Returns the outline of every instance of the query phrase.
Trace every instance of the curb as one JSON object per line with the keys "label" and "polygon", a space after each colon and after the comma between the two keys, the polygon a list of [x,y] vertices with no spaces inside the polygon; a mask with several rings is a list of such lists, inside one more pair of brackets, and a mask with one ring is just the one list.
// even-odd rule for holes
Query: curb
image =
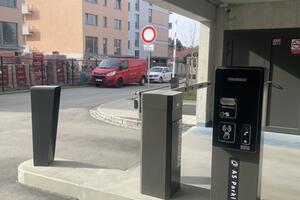
{"label": "curb", "polygon": [[112,115],[108,115],[103,113],[98,110],[100,109],[95,108],[89,110],[90,115],[97,120],[99,120],[107,123],[110,124],[117,126],[134,129],[138,130],[141,129],[142,122],[138,120],[134,120],[126,119],[118,117]]}
{"label": "curb", "polygon": [[[142,126],[142,121],[138,120],[136,120],[128,119],[112,115],[105,113],[101,111],[101,106],[99,106],[89,110],[89,112],[90,116],[97,120],[116,126],[127,128],[135,129],[136,130],[140,130]],[[183,122],[182,126],[182,130],[185,131],[192,127],[197,125],[196,123],[194,124],[189,123],[185,124]],[[186,118],[187,122],[189,117],[190,116],[187,116],[183,115],[182,118],[184,122]]]}

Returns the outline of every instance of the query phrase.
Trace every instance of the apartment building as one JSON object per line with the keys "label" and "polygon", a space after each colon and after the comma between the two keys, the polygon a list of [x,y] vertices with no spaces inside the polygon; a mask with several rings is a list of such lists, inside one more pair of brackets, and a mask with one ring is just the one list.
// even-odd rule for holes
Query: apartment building
{"label": "apartment building", "polygon": [[168,56],[168,44],[169,22],[169,11],[168,11],[157,6],[151,4],[143,0],[128,0],[128,32],[129,36],[128,41],[128,51],[130,55],[142,58],[148,58],[148,53],[144,49],[143,43],[141,37],[141,30],[144,26],[148,25],[152,25],[156,28],[158,32],[158,36],[156,41],[154,44],[155,50],[151,53],[152,62],[159,64],[166,64]]}
{"label": "apartment building", "polygon": [[30,12],[27,13],[24,18],[24,25],[27,29],[25,36],[26,47],[25,51],[29,52],[38,51],[47,54],[51,54],[55,51],[73,58],[87,58],[99,55],[128,55],[128,50],[127,46],[128,38],[128,29],[127,24],[128,14],[127,10],[128,0],[78,0],[74,1],[66,0],[53,0],[49,1],[39,0],[26,0],[26,5],[30,8]]}
{"label": "apartment building", "polygon": [[3,55],[14,55],[22,52],[23,50],[24,42],[22,34],[23,18],[22,11],[21,13],[22,1],[20,0],[0,0],[0,54]]}

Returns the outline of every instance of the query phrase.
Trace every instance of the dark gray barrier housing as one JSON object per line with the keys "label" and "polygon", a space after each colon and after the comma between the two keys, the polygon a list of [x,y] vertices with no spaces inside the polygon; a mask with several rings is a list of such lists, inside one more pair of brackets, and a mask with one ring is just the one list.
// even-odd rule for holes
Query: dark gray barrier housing
{"label": "dark gray barrier housing", "polygon": [[213,133],[212,168],[212,173],[211,200],[260,200],[261,190],[261,177],[263,137],[262,131],[265,123],[265,105],[267,90],[267,84],[265,84],[265,69],[261,67],[221,67],[216,70],[214,110]]}
{"label": "dark gray barrier housing", "polygon": [[53,161],[54,161],[57,130],[58,117],[59,111],[60,98],[61,86],[35,86],[31,88],[31,100],[32,122],[32,126],[33,148],[33,154],[34,166],[47,166]]}
{"label": "dark gray barrier housing", "polygon": [[179,77],[173,77],[175,78],[171,78],[171,89],[178,88],[179,86]]}
{"label": "dark gray barrier housing", "polygon": [[180,187],[181,152],[181,127],[183,94],[181,92],[169,91],[154,91],[143,93],[142,98],[142,122],[143,120],[142,129],[142,153],[141,176],[141,193],[146,195],[166,199],[170,198]]}

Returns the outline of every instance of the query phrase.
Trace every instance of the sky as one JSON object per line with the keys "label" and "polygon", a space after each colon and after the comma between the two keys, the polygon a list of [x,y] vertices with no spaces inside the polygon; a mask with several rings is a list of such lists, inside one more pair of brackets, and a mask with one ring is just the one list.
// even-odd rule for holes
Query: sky
{"label": "sky", "polygon": [[[183,17],[185,16],[178,15],[177,35],[177,38],[181,41],[183,45],[189,47],[194,46],[198,46],[199,42],[199,36],[200,26],[199,22],[193,20],[189,18]],[[172,28],[169,32],[169,37],[173,38],[174,36],[174,28],[175,28],[174,24],[176,17],[177,14],[174,13],[170,15],[170,17],[169,21],[173,24]],[[192,35],[194,35],[194,42],[191,41],[193,41],[192,37],[193,39]],[[194,32],[196,34],[191,34]]]}

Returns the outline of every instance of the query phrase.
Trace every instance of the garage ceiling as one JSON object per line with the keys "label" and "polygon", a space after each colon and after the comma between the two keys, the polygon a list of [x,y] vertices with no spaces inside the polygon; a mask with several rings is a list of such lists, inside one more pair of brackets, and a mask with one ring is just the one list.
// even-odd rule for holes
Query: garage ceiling
{"label": "garage ceiling", "polygon": [[216,6],[220,6],[223,4],[239,4],[250,3],[267,2],[290,1],[288,0],[144,0],[146,1],[154,4],[171,11],[188,17],[198,21],[205,21],[214,20],[214,19],[216,15]]}

